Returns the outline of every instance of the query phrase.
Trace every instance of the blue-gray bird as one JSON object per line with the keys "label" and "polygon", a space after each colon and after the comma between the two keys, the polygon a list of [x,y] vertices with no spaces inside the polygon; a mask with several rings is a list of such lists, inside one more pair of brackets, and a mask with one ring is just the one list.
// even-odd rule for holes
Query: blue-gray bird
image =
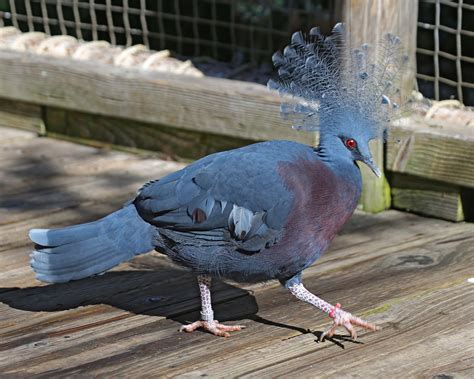
{"label": "blue-gray bird", "polygon": [[332,336],[340,325],[356,338],[355,325],[371,330],[377,327],[317,297],[304,287],[301,278],[302,271],[318,259],[355,210],[361,191],[361,176],[357,162],[365,162],[378,177],[381,173],[373,161],[368,144],[371,139],[383,138],[389,118],[397,107],[393,99],[398,93],[395,85],[402,60],[399,38],[386,34],[374,55],[367,44],[353,50],[347,46],[343,24],[337,24],[330,36],[325,37],[314,27],[307,36],[295,32],[289,46],[272,57],[278,72],[278,79],[269,81],[269,88],[278,90],[282,96],[281,114],[290,120],[294,128],[320,131],[320,142],[316,148],[288,141],[265,142],[207,156],[172,174],[145,184],[134,199],[119,210],[97,221],[58,229],[32,229],[28,235],[36,245],[31,257],[31,265],[38,280],[54,283],[76,280],[101,273],[140,254],[156,250],[196,273],[202,301],[201,320],[181,328],[188,333],[200,327],[218,336],[228,336],[230,331],[240,330],[243,326],[226,326],[215,320],[211,303],[211,277],[220,277],[239,282],[260,282],[276,279],[296,297],[313,305],[325,312],[333,319],[332,327],[323,335]]}

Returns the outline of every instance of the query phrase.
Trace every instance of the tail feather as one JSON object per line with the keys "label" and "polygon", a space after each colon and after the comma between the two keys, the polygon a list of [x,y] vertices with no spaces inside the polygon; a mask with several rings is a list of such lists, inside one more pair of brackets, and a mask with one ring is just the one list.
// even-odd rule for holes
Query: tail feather
{"label": "tail feather", "polygon": [[135,206],[132,204],[98,221],[54,230],[42,229],[32,229],[29,234],[31,240],[37,244],[31,256],[31,266],[36,274],[37,279],[46,282],[64,282],[79,279],[103,272],[125,261],[129,260],[138,254],[149,252],[154,249],[154,243],[156,228],[144,221],[137,213]]}
{"label": "tail feather", "polygon": [[[97,237],[92,239],[72,243],[52,248],[40,248],[32,252],[32,267],[40,269],[54,271],[73,269],[78,270],[105,259],[116,250],[113,246],[104,245],[104,241]],[[67,254],[73,250],[74,254]]]}
{"label": "tail feather", "polygon": [[89,223],[81,224],[54,230],[50,229],[32,229],[29,233],[29,238],[38,245],[45,246],[58,246],[82,240],[86,240],[98,236],[97,220]]}

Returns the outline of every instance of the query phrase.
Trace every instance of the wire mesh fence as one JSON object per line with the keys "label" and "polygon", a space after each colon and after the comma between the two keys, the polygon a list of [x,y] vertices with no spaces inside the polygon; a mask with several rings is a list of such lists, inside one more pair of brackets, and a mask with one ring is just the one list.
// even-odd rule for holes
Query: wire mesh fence
{"label": "wire mesh fence", "polygon": [[449,0],[419,0],[419,15],[417,45],[417,74],[419,89],[426,96],[438,100],[456,98],[468,105],[474,105],[474,1],[464,0],[453,1]]}
{"label": "wire mesh fence", "polygon": [[[325,33],[341,18],[343,0],[184,0],[0,0],[0,25],[14,26],[23,31],[41,31],[51,35],[66,34],[86,41],[105,40],[114,44],[128,46],[141,43],[154,50],[169,49],[179,56],[209,58],[224,62],[231,62],[238,67],[249,64],[258,65],[263,62],[269,62],[274,51],[284,46],[294,30],[308,30],[311,26],[320,25]],[[419,89],[425,96],[436,99],[458,98],[467,105],[474,105],[474,0],[419,0],[418,44],[417,53],[417,76]],[[249,79],[259,81],[258,74]],[[267,79],[262,76],[261,82]]]}
{"label": "wire mesh fence", "polygon": [[316,24],[326,25],[328,29],[336,20],[337,16],[335,10],[340,1],[318,0],[263,0],[257,1],[207,0],[59,0],[0,0],[0,20],[6,25],[12,25],[23,31],[40,31],[50,34],[68,34],[84,40],[106,40],[114,44],[129,46],[133,44],[142,43],[154,50],[169,49],[183,56],[209,56],[222,61],[240,60],[254,63],[266,60],[273,52],[287,41],[288,34],[297,29]]}

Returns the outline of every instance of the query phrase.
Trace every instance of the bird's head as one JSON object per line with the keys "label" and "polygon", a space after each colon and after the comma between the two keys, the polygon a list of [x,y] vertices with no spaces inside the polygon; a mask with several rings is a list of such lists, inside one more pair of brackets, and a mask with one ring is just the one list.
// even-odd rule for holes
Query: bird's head
{"label": "bird's head", "polygon": [[377,139],[379,136],[373,132],[374,128],[360,126],[360,123],[368,121],[364,120],[357,121],[351,118],[342,121],[340,127],[331,129],[325,132],[321,129],[320,138],[320,147],[325,152],[355,162],[360,161],[367,165],[377,177],[381,177],[381,171],[375,163],[370,150],[369,143],[372,139]]}
{"label": "bird's head", "polygon": [[386,34],[378,45],[370,47],[367,43],[353,50],[346,41],[348,36],[343,24],[336,24],[331,36],[323,36],[318,29],[313,27],[307,36],[299,32],[293,34],[290,44],[284,50],[273,55],[273,62],[278,71],[278,77],[268,82],[268,87],[278,91],[282,96],[281,113],[283,118],[290,121],[294,129],[320,132],[319,152],[329,158],[341,157],[365,163],[377,176],[381,176],[381,172],[375,164],[369,149],[369,141],[373,139],[384,138],[389,121],[399,113],[401,98],[398,86],[401,76],[401,68],[407,64],[407,57],[403,53],[400,39],[392,34]]}

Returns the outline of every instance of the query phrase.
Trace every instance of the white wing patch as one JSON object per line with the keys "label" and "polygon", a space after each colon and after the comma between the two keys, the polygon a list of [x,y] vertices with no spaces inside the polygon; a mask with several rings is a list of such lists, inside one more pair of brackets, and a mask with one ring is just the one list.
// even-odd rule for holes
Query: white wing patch
{"label": "white wing patch", "polygon": [[262,232],[261,228],[267,228],[263,220],[264,212],[257,212],[255,213],[243,207],[242,207],[233,204],[233,208],[229,215],[228,221],[228,225],[230,230],[234,234],[237,239],[243,240],[252,236],[259,231]]}

